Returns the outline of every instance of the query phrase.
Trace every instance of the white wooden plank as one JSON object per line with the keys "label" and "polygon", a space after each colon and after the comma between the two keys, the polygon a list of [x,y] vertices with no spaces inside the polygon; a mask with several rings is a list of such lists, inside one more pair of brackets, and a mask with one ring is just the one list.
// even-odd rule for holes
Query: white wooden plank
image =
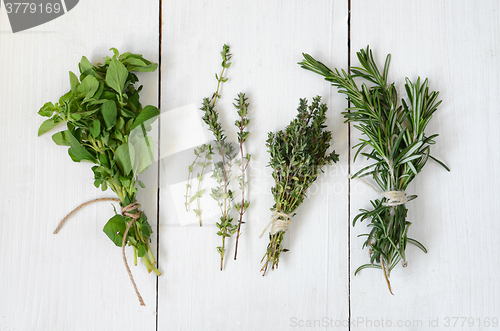
{"label": "white wooden plank", "polygon": [[[2,273],[0,284],[0,325],[2,330],[75,330],[154,329],[156,322],[156,279],[145,272],[143,267],[131,268],[147,307],[140,307],[123,265],[120,249],[114,246],[102,231],[102,227],[113,212],[109,202],[88,206],[72,217],[57,236],[51,234],[59,220],[68,212],[82,202],[101,196],[112,196],[112,192],[101,192],[94,187],[90,165],[73,163],[64,148],[56,146],[48,136],[37,138],[37,130],[43,119],[36,113],[43,103],[50,100],[54,102],[69,89],[68,71],[77,71],[80,58],[84,54],[94,63],[101,61],[103,56],[111,54],[108,48],[116,47],[121,51],[137,52],[154,61],[158,61],[159,9],[158,1],[142,1],[140,7],[132,8],[119,1],[81,1],[75,8],[63,16],[36,28],[15,34],[11,33],[4,7],[0,8],[0,65],[1,115],[3,126],[0,131],[1,149],[3,157],[0,167],[3,191],[0,202],[2,213],[0,220],[0,269]],[[141,98],[143,104],[157,104],[158,73],[138,75],[145,88]],[[144,179],[152,190],[153,202],[142,205],[154,224],[156,217],[156,172]],[[152,193],[143,192],[140,197],[147,197]]]}
{"label": "white wooden plank", "polygon": [[[242,237],[238,262],[229,258],[224,272],[218,271],[217,238],[214,227],[180,227],[166,188],[161,188],[161,230],[159,294],[159,329],[290,329],[303,323],[319,321],[322,327],[344,325],[349,315],[347,292],[347,132],[340,113],[345,107],[344,99],[318,77],[297,67],[301,52],[307,52],[329,64],[346,68],[347,1],[233,3],[229,1],[193,2],[163,2],[162,111],[196,103],[213,92],[221,44],[230,43],[234,57],[220,107],[227,128],[235,118],[230,102],[240,90],[248,93],[254,114],[248,150],[255,155],[252,166],[251,207]],[[412,224],[410,235],[422,241],[429,249],[427,256],[411,246],[408,250],[409,266],[396,269],[391,277],[395,296],[389,296],[381,274],[369,269],[354,278],[353,271],[367,259],[357,234],[366,232],[365,223],[351,230],[351,329],[387,329],[387,324],[408,323],[406,329],[433,329],[446,327],[447,317],[467,317],[466,327],[485,330],[485,318],[499,317],[498,261],[494,253],[499,250],[498,227],[494,217],[499,211],[493,174],[500,155],[496,148],[499,138],[495,125],[500,118],[494,107],[498,106],[499,4],[494,1],[423,1],[415,3],[392,1],[352,1],[352,64],[356,64],[354,52],[369,43],[381,62],[388,51],[394,55],[390,75],[402,86],[402,77],[429,76],[431,87],[440,90],[443,104],[428,129],[441,134],[432,153],[452,167],[450,174],[430,162],[409,188],[420,197],[408,204]],[[0,112],[6,126],[0,132],[4,157],[0,165],[4,190],[1,196],[0,267],[0,325],[2,329],[155,329],[156,281],[139,267],[131,268],[148,307],[140,309],[124,270],[119,252],[102,233],[102,225],[112,214],[109,204],[90,206],[73,217],[57,237],[51,234],[59,219],[78,204],[102,194],[93,187],[89,165],[71,163],[64,148],[56,147],[49,138],[35,137],[42,119],[35,113],[45,101],[57,99],[68,88],[67,71],[76,69],[81,55],[87,55],[95,64],[114,46],[158,61],[158,1],[143,2],[140,8],[109,15],[123,3],[86,1],[64,16],[26,32],[11,34],[4,8],[0,9]],[[271,180],[264,145],[267,131],[283,128],[294,115],[299,97],[311,97],[320,93],[330,105],[329,126],[334,132],[334,148],[341,153],[341,161],[320,178],[285,239],[292,251],[283,256],[279,269],[262,278],[258,271],[267,240],[257,238],[269,218]],[[157,170],[153,167],[144,179],[148,187],[139,197],[155,229]],[[374,193],[354,180],[351,189],[351,217],[368,204]],[[144,104],[157,102],[157,74],[139,75],[145,87],[141,99]],[[170,168],[172,181],[184,180],[190,150],[162,163],[183,160]],[[351,170],[362,168],[363,161],[354,163]],[[123,22],[141,22],[130,28]],[[351,144],[359,137],[354,130]]]}
{"label": "white wooden plank", "polygon": [[[479,330],[485,329],[484,318],[498,318],[500,290],[498,275],[500,267],[496,253],[500,250],[498,221],[495,216],[499,211],[497,183],[495,172],[500,156],[497,146],[499,141],[498,124],[500,116],[497,110],[499,101],[500,46],[498,42],[500,23],[500,9],[498,1],[417,1],[352,1],[351,39],[352,65],[358,65],[354,52],[369,44],[375,53],[376,58],[382,65],[387,53],[392,53],[390,77],[397,82],[400,94],[404,92],[404,76],[414,80],[418,75],[429,78],[430,88],[441,92],[442,105],[428,127],[428,132],[441,134],[431,152],[450,166],[452,171],[448,173],[431,161],[409,187],[410,194],[417,194],[419,198],[407,204],[411,225],[409,235],[421,241],[429,250],[427,256],[414,247],[408,247],[408,268],[395,268],[391,278],[394,297],[388,293],[381,271],[365,270],[355,277],[352,273],[360,265],[368,261],[367,250],[361,251],[363,239],[355,236],[366,231],[366,224],[357,225],[351,233],[351,305],[353,323],[352,330],[388,330],[388,321],[394,327],[400,322],[406,324],[406,329],[431,330],[453,326],[453,317],[468,317],[464,328]],[[364,189],[361,184],[354,182],[351,197],[351,217],[355,216],[359,208],[369,207],[368,199],[376,197],[370,189]],[[363,162],[353,164],[353,170],[361,169]],[[461,319],[453,329],[459,329],[465,319]],[[381,326],[382,318],[387,324]]]}
{"label": "white wooden plank", "polygon": [[[214,225],[179,227],[179,216],[174,213],[168,189],[162,185],[160,195],[160,263],[165,273],[159,280],[158,329],[197,330],[278,330],[291,329],[308,321],[326,323],[324,318],[347,322],[348,315],[347,300],[347,128],[342,122],[340,112],[347,106],[343,100],[331,97],[333,90],[319,78],[296,65],[302,58],[301,51],[347,64],[347,2],[315,1],[303,2],[261,1],[245,2],[223,1],[170,1],[163,4],[162,83],[162,112],[193,103],[199,105],[204,96],[211,96],[216,86],[214,75],[220,68],[220,51],[224,43],[230,44],[233,55],[232,64],[227,73],[229,80],[222,88],[222,98],[218,104],[224,126],[230,139],[236,139],[231,126],[237,115],[231,103],[239,91],[246,92],[250,103],[251,134],[247,146],[254,157],[251,164],[250,207],[240,240],[238,261],[232,259],[234,241],[231,240],[225,270],[221,273],[216,246],[220,246]],[[323,95],[330,108],[328,127],[334,131],[334,148],[341,153],[341,162],[326,171],[312,190],[286,236],[286,246],[292,250],[281,257],[280,268],[262,278],[259,271],[268,240],[257,238],[269,220],[273,201],[270,192],[272,178],[266,165],[269,159],[265,147],[266,132],[284,128],[295,115],[300,97],[306,97],[310,100],[317,94]],[[186,179],[192,151],[177,155],[175,161],[182,160],[181,166],[165,165],[168,169],[161,172],[161,182],[179,182]]]}

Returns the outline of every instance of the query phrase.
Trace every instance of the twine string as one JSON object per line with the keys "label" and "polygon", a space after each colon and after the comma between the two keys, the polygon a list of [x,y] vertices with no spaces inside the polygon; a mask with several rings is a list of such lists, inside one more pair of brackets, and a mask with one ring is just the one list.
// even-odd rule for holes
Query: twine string
{"label": "twine string", "polygon": [[57,234],[63,225],[67,220],[69,218],[76,212],[82,208],[88,205],[96,202],[105,201],[109,201],[120,202],[120,199],[114,198],[97,198],[99,199],[94,199],[81,204],[64,217],[60,222],[54,231],[53,234]]}
{"label": "twine string", "polygon": [[[128,264],[125,252],[126,241],[128,232],[135,221],[141,217],[142,212],[138,210],[140,206],[135,200],[134,202],[122,208],[121,212],[123,216],[130,217],[131,221],[128,224],[124,234],[123,233],[122,246],[122,255],[126,269],[135,291],[141,306],[146,306],[140,294]],[[133,214],[130,212],[137,210],[137,212]]]}

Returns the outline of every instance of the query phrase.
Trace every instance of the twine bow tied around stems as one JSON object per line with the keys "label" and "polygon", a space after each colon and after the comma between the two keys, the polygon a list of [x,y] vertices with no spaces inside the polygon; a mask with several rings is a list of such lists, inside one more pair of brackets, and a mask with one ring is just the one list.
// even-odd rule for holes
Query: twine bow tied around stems
{"label": "twine bow tied around stems", "polygon": [[260,238],[264,235],[265,231],[271,226],[271,230],[270,231],[271,235],[273,235],[279,232],[279,231],[286,232],[288,229],[291,223],[291,217],[294,215],[287,214],[283,212],[281,212],[273,211],[270,222],[268,224],[264,229],[260,236],[258,237]]}
{"label": "twine bow tied around stems", "polygon": [[[126,241],[127,235],[131,227],[135,221],[141,217],[142,212],[138,209],[141,205],[135,201],[126,206],[122,207],[121,212],[122,215],[131,218],[131,221],[129,222],[123,235],[122,246],[122,255],[126,269],[135,291],[141,306],[146,306],[139,292],[128,264],[125,252]],[[61,220],[57,227],[53,233],[57,234],[62,226],[69,217],[77,211],[86,206],[93,203],[103,201],[109,201],[120,202],[120,199],[114,198],[98,198],[84,203],[77,207]],[[135,213],[131,212],[138,211]]]}

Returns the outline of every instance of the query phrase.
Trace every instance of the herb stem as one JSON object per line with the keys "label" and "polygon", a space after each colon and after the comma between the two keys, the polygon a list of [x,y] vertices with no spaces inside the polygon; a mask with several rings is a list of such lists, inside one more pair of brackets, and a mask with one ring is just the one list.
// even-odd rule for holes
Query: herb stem
{"label": "herb stem", "polygon": [[[185,194],[186,199],[185,203],[186,211],[190,211],[188,209],[188,207],[190,203],[188,202],[189,194],[189,188],[191,187],[189,183],[190,181],[190,179],[193,169],[194,166],[199,157],[199,153],[198,155],[197,153],[195,159],[189,168],[190,172],[189,170],[188,177],[186,187],[186,196]],[[201,221],[200,222],[201,224]]]}
{"label": "herb stem", "polygon": [[222,81],[223,83],[223,75],[225,71],[225,69],[227,68],[223,67],[221,73],[220,77],[219,77],[216,91],[213,96],[211,101],[212,103],[212,107],[215,107],[215,104],[217,100],[217,98],[220,98],[219,91],[221,84]]}

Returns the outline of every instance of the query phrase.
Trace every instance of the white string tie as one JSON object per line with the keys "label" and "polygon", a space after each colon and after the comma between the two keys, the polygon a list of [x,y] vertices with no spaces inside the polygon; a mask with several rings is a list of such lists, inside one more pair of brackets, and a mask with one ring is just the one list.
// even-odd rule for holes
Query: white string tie
{"label": "white string tie", "polygon": [[271,235],[273,235],[281,231],[285,233],[288,229],[291,223],[291,215],[287,214],[283,212],[279,212],[273,211],[273,213],[270,221],[263,231],[259,237],[260,238],[261,238],[267,229],[271,226],[271,230],[270,231]]}

